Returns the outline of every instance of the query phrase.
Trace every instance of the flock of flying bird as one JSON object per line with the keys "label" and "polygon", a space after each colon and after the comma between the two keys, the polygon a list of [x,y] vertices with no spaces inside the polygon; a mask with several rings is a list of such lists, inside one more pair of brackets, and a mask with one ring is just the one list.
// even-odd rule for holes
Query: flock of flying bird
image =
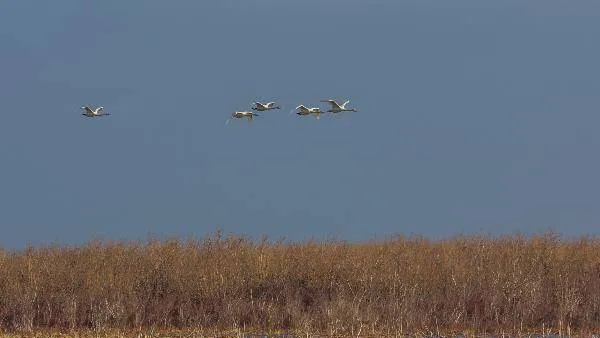
{"label": "flock of flying bird", "polygon": [[[351,111],[356,112],[359,110],[352,108],[346,108],[346,105],[350,102],[346,100],[343,104],[339,104],[334,100],[328,99],[330,100],[322,100],[319,102],[325,102],[330,104],[330,109],[325,112],[338,113],[346,111]],[[301,104],[295,108],[297,115],[304,116],[315,114],[317,119],[320,119],[320,115],[324,112],[318,107],[307,107]],[[233,118],[242,118],[246,117],[250,123],[254,116],[259,116],[258,114],[253,112],[247,111],[237,111],[232,114],[230,118],[226,120],[226,125]],[[276,102],[269,102],[265,104],[259,102],[255,102],[252,110],[260,111],[264,111],[276,109],[280,109],[280,107],[274,104]],[[290,114],[295,110],[291,110],[289,114]]]}
{"label": "flock of flying bird", "polygon": [[[320,119],[320,115],[325,112],[338,113],[348,111],[357,112],[358,110],[354,108],[347,108],[346,106],[350,101],[346,101],[341,105],[334,100],[328,99],[330,100],[321,100],[320,102],[329,103],[330,107],[327,111],[323,111],[318,107],[307,107],[301,104],[295,108],[296,114],[301,116],[305,116],[313,114],[316,115],[316,119]],[[88,106],[80,107],[85,111],[82,115],[89,117],[100,117],[112,114],[104,112],[104,107],[100,106],[94,110]],[[247,118],[249,122],[252,122],[254,116],[261,116],[256,113],[248,111],[236,111],[225,122],[227,125],[232,118]],[[261,111],[266,111],[281,108],[273,102],[269,102],[264,104],[260,102],[255,102],[252,110]],[[289,115],[295,110],[291,110]]]}

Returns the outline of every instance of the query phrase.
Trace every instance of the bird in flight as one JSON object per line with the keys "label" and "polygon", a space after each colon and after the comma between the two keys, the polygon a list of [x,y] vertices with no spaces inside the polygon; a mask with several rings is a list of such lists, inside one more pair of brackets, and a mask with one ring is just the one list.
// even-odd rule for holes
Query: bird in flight
{"label": "bird in flight", "polygon": [[252,122],[254,116],[261,116],[257,114],[252,112],[241,111],[239,112],[234,112],[229,119],[227,119],[225,124],[228,124],[231,119],[234,118],[242,118],[246,117],[250,123],[251,122]]}
{"label": "bird in flight", "polygon": [[[316,115],[316,119],[320,119],[320,116],[322,113],[319,107],[315,107],[309,108],[301,104],[295,108],[297,112],[295,113],[301,116],[305,116],[307,115],[314,114]],[[292,111],[291,110],[290,115]]]}
{"label": "bird in flight", "polygon": [[275,102],[269,102],[265,104],[263,104],[259,102],[255,102],[254,105],[253,110],[262,111],[270,110],[275,109],[280,109],[280,107],[279,106],[275,106]]}
{"label": "bird in flight", "polygon": [[92,110],[89,106],[85,106],[80,108],[86,111],[81,115],[83,115],[87,117],[98,117],[107,115],[111,115],[110,113],[106,113],[105,114],[104,109],[102,106],[97,108],[94,110]]}
{"label": "bird in flight", "polygon": [[356,112],[359,110],[352,108],[346,108],[346,106],[349,102],[350,101],[345,101],[342,105],[338,104],[335,100],[322,100],[319,102],[325,102],[330,104],[330,109],[326,111],[329,112],[334,113],[338,113],[346,111],[351,111]]}

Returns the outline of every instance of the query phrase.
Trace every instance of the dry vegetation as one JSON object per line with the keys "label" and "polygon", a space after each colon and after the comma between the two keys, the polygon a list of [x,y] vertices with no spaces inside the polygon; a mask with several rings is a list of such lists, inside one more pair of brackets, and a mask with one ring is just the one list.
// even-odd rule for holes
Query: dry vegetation
{"label": "dry vegetation", "polygon": [[530,237],[515,235],[497,238],[485,237],[457,237],[437,242],[418,237],[394,237],[387,240],[356,244],[339,241],[275,242],[266,240],[254,241],[244,237],[229,236],[225,238],[218,233],[199,240],[150,240],[144,243],[92,242],[80,247],[58,247],[29,248],[18,252],[0,252],[0,331],[11,332],[43,330],[138,330],[142,328],[196,328],[228,330],[245,327],[271,331],[282,330],[349,335],[400,332],[451,332],[468,328],[481,332],[520,332],[551,327],[556,330],[594,330],[600,327],[600,240],[593,238],[565,240],[551,233]]}

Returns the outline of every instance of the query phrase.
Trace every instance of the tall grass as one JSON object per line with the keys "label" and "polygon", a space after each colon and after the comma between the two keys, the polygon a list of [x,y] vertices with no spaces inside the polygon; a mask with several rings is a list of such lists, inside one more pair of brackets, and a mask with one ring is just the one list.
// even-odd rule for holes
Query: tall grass
{"label": "tall grass", "polygon": [[481,236],[432,241],[418,237],[393,237],[386,240],[355,244],[338,241],[277,242],[234,236],[224,237],[219,233],[197,240],[168,239],[134,243],[93,241],[80,247],[32,247],[16,252],[0,251],[0,330],[65,329],[133,329],[146,327],[181,328],[197,327],[212,328],[252,327],[267,330],[294,329],[331,334],[357,334],[361,332],[395,332],[473,329],[483,332],[515,331],[546,327],[577,329],[596,329],[600,327],[600,240],[593,238],[563,239],[552,233],[529,237],[514,235],[496,238]]}

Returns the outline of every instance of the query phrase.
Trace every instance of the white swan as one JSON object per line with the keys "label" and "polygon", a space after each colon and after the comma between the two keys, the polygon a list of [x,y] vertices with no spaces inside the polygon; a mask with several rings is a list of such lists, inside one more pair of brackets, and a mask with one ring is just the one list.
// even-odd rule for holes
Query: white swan
{"label": "white swan", "polygon": [[241,111],[239,112],[234,112],[229,119],[227,119],[225,124],[228,124],[231,119],[234,118],[243,118],[245,117],[249,119],[247,120],[251,123],[254,116],[261,116],[257,114],[252,112]]}
{"label": "white swan", "polygon": [[259,111],[263,111],[275,109],[280,109],[280,107],[279,106],[275,106],[275,102],[269,102],[265,104],[263,104],[259,102],[255,102],[254,104],[255,106],[251,109]]}
{"label": "white swan", "polygon": [[87,117],[98,117],[107,115],[111,115],[110,113],[106,113],[105,114],[104,109],[102,106],[97,108],[98,109],[93,110],[88,106],[83,106],[85,107],[81,107],[81,109],[85,110],[85,113],[81,114]]}
{"label": "white swan", "polygon": [[356,112],[359,110],[352,108],[353,109],[346,108],[346,105],[351,101],[345,101],[342,105],[338,104],[335,100],[322,100],[319,102],[325,102],[330,104],[330,109],[326,111],[328,112],[337,113],[345,111],[351,111]]}
{"label": "white swan", "polygon": [[316,119],[320,119],[320,116],[322,113],[319,107],[315,107],[309,108],[303,105],[300,105],[295,108],[297,112],[295,113],[301,116],[305,116],[307,115],[314,114],[316,115]]}

